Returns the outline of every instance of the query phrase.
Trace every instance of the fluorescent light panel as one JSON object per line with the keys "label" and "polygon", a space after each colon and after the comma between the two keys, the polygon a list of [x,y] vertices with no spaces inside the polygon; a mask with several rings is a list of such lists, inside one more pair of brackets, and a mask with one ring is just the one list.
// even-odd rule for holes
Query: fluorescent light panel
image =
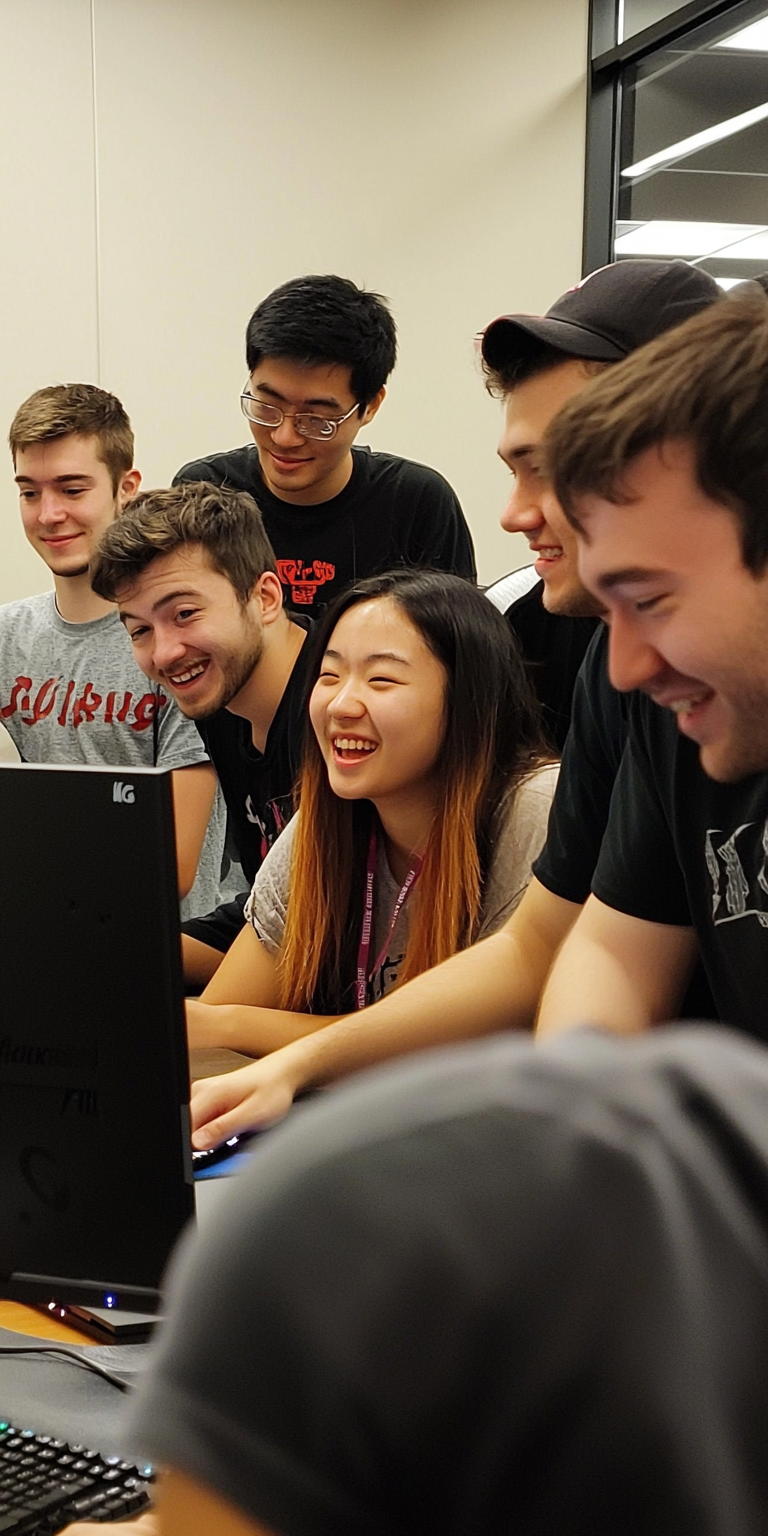
{"label": "fluorescent light panel", "polygon": [[718,251],[718,257],[728,258],[764,261],[768,260],[768,232],[757,232],[747,239]]}
{"label": "fluorescent light panel", "polygon": [[768,52],[768,16],[721,40],[713,46],[721,48],[738,49],[747,51]]}
{"label": "fluorescent light panel", "polygon": [[741,254],[745,249],[736,242],[748,239],[768,240],[759,226],[724,223],[652,220],[618,236],[615,242],[616,255],[639,256],[699,257],[721,252],[727,246],[729,255]]}
{"label": "fluorescent light panel", "polygon": [[711,126],[647,157],[621,171],[622,178],[635,179],[653,170],[658,170],[754,125],[768,117],[768,101],[736,116]]}

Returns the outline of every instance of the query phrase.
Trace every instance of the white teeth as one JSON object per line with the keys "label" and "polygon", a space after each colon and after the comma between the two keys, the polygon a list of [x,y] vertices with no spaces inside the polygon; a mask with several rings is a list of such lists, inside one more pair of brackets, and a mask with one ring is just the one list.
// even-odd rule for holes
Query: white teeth
{"label": "white teeth", "polygon": [[701,702],[706,696],[705,694],[693,699],[689,698],[671,701],[668,707],[677,715],[688,712]]}
{"label": "white teeth", "polygon": [[182,684],[202,674],[205,669],[205,663],[202,663],[182,673],[171,675],[169,673],[169,679],[172,684]]}
{"label": "white teeth", "polygon": [[336,750],[341,751],[345,750],[362,752],[363,751],[370,752],[374,751],[376,747],[376,743],[350,738],[333,738],[333,745]]}

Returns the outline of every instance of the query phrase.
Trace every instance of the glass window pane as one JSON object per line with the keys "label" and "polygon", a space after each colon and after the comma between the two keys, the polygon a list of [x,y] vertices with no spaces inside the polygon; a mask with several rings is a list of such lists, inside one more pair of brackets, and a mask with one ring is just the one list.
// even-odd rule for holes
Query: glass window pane
{"label": "glass window pane", "polygon": [[698,263],[724,283],[768,270],[768,4],[738,30],[722,16],[651,55],[626,74],[623,95],[616,256],[682,256]]}
{"label": "glass window pane", "polygon": [[619,0],[618,42],[620,42],[630,38],[659,21],[670,17],[684,5],[688,0]]}

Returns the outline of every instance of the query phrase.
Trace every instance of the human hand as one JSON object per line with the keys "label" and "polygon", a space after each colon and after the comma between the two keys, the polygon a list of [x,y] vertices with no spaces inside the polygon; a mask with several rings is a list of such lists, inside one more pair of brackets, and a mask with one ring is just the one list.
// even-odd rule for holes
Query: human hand
{"label": "human hand", "polygon": [[197,1150],[206,1150],[239,1133],[262,1128],[272,1124],[284,1116],[291,1106],[295,1094],[303,1084],[292,1046],[288,1046],[231,1073],[199,1080],[193,1084],[191,1100],[192,1144]]}

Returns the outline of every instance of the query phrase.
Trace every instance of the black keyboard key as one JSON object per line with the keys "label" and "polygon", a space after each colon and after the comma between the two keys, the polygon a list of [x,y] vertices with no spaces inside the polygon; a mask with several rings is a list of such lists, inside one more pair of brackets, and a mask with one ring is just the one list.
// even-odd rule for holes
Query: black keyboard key
{"label": "black keyboard key", "polygon": [[149,1504],[150,1494],[149,1486],[146,1484],[142,1484],[127,1495],[126,1502],[126,1513],[134,1513]]}
{"label": "black keyboard key", "polygon": [[43,1492],[31,1494],[24,1499],[25,1508],[34,1513],[41,1513],[45,1510],[62,1503],[62,1490],[58,1487]]}

